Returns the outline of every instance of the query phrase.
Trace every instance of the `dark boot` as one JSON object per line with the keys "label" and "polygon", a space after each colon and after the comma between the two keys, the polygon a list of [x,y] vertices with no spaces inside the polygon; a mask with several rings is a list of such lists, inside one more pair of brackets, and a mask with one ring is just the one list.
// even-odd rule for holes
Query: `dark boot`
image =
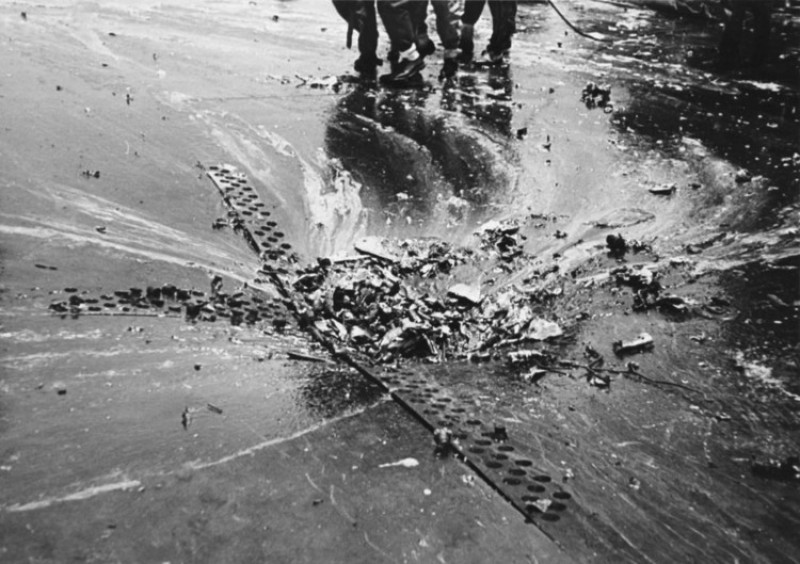
{"label": "dark boot", "polygon": [[380,81],[385,84],[397,86],[402,85],[419,76],[420,71],[425,67],[424,57],[420,56],[414,45],[407,51],[399,54],[399,59],[391,73],[380,77]]}
{"label": "dark boot", "polygon": [[374,80],[377,76],[377,67],[382,65],[382,60],[374,56],[361,55],[354,63],[354,70],[359,73],[360,76],[365,79]]}

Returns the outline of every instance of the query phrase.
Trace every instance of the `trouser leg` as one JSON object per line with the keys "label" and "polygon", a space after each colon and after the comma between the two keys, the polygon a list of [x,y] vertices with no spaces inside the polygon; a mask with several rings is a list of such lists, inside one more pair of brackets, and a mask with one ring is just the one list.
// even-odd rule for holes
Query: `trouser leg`
{"label": "trouser leg", "polygon": [[484,7],[486,0],[465,0],[461,23],[462,23],[459,42],[459,47],[460,53],[459,58],[462,63],[467,63],[472,60],[474,49],[474,26],[480,17]]}
{"label": "trouser leg", "polygon": [[462,24],[473,25],[477,22],[480,17],[484,7],[486,0],[466,0],[464,4],[464,10],[461,19]]}
{"label": "trouser leg", "polygon": [[488,50],[495,53],[499,53],[511,49],[511,39],[516,30],[516,25],[517,3],[515,0],[488,0],[490,10],[492,14],[493,26],[493,32],[489,43]]}
{"label": "trouser leg", "polygon": [[451,21],[451,12],[449,6],[449,0],[431,0],[431,2],[436,19],[437,32],[445,50],[454,50],[458,48],[459,36]]}
{"label": "trouser leg", "polygon": [[370,0],[363,3],[363,10],[364,18],[362,27],[359,31],[359,51],[362,57],[366,57],[371,56],[377,60],[378,34],[376,11],[374,1]]}
{"label": "trouser leg", "polygon": [[428,0],[421,1],[419,0],[414,0],[408,3],[410,16],[414,27],[415,37],[415,43],[419,52],[424,56],[435,52],[435,46],[428,34],[428,29],[426,21],[428,10]]}
{"label": "trouser leg", "polygon": [[411,14],[405,5],[393,6],[390,2],[383,0],[378,0],[378,12],[390,39],[392,51],[403,52],[414,46],[415,32]]}

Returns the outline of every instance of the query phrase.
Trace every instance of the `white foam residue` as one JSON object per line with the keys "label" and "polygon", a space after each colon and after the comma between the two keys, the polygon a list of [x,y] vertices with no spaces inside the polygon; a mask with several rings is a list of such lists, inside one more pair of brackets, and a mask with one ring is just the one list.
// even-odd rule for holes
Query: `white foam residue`
{"label": "white foam residue", "polygon": [[757,381],[770,388],[777,390],[796,401],[800,401],[800,395],[795,394],[786,389],[781,381],[773,376],[772,368],[753,362],[746,361],[742,353],[738,352],[736,356],[737,365],[749,379]]}
{"label": "white foam residue", "polygon": [[419,461],[414,458],[407,458],[391,463],[386,463],[379,465],[379,468],[396,467],[412,468],[419,466]]}
{"label": "white foam residue", "polygon": [[185,467],[194,470],[199,470],[224,464],[245,456],[252,456],[259,451],[277,444],[291,441],[320,429],[328,425],[357,416],[366,411],[366,407],[349,411],[337,417],[325,420],[317,424],[308,427],[288,436],[275,438],[267,440],[219,459],[211,461],[195,461],[185,464]]}
{"label": "white foam residue", "polygon": [[61,497],[52,497],[33,502],[22,504],[14,504],[4,508],[8,512],[22,512],[45,508],[58,503],[85,500],[94,497],[98,495],[115,491],[124,491],[140,487],[142,483],[137,480],[126,480],[119,482],[90,487]]}
{"label": "white foam residue", "polygon": [[305,199],[312,229],[316,229],[316,242],[320,248],[316,251],[323,256],[329,256],[349,247],[352,241],[365,232],[366,224],[365,212],[360,196],[362,185],[353,179],[349,172],[338,166],[337,161],[329,161],[323,154],[319,154],[320,166],[333,165],[334,175],[332,188],[326,185],[317,169],[303,159],[299,159],[303,171],[304,185],[306,192]]}
{"label": "white foam residue", "polygon": [[763,90],[775,92],[780,92],[783,88],[783,86],[779,84],[770,82],[771,83],[744,80],[739,83],[748,84],[758,89]]}

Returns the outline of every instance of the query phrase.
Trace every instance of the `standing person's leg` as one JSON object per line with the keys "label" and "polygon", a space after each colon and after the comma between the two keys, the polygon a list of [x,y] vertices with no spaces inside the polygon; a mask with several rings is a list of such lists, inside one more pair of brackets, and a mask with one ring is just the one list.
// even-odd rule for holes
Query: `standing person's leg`
{"label": "standing person's leg", "polygon": [[391,42],[391,49],[400,52],[406,51],[413,46],[415,37],[413,24],[409,10],[403,5],[397,6],[393,6],[391,2],[384,0],[378,0],[378,12]]}
{"label": "standing person's leg", "polygon": [[359,22],[360,26],[358,43],[360,55],[359,59],[355,62],[355,70],[365,76],[374,76],[378,66],[383,63],[377,56],[378,38],[377,15],[374,0],[367,0],[362,2],[359,11]]}
{"label": "standing person's leg", "polygon": [[411,0],[408,5],[415,31],[415,41],[419,54],[424,57],[431,54],[435,51],[435,45],[428,35],[428,29],[426,20],[428,12],[428,0]]}
{"label": "standing person's leg", "polygon": [[458,67],[457,59],[458,53],[459,35],[452,23],[451,17],[452,17],[449,0],[431,0],[436,19],[437,32],[444,48],[444,63],[442,71],[440,75],[440,79],[449,78],[455,75]]}
{"label": "standing person's leg", "polygon": [[461,62],[466,63],[472,60],[474,52],[474,26],[480,17],[484,7],[486,0],[466,0],[464,4],[464,11],[461,20],[462,25],[461,30],[459,46],[460,52],[459,58]]}
{"label": "standing person's leg", "polygon": [[459,39],[459,35],[452,23],[451,18],[451,13],[449,5],[449,0],[431,0],[431,2],[436,19],[437,32],[445,50],[454,50],[458,48]]}
{"label": "standing person's leg", "polygon": [[359,57],[355,62],[354,69],[364,76],[374,76],[376,72],[376,67],[383,62],[377,57],[378,36],[377,21],[375,11],[374,0],[333,0],[333,5],[342,18],[348,23],[348,48],[350,44],[350,36],[353,30],[357,31],[359,35],[358,41]]}
{"label": "standing person's leg", "polygon": [[390,74],[381,76],[382,81],[390,83],[397,83],[405,81],[419,73],[424,66],[424,59],[419,54],[416,48],[414,26],[411,13],[405,4],[395,6],[391,2],[378,0],[378,12],[389,36],[391,44],[391,51],[397,55],[397,62]]}
{"label": "standing person's leg", "polygon": [[497,59],[502,57],[511,47],[512,36],[516,30],[516,25],[517,3],[515,0],[489,0],[489,7],[492,14],[493,24],[493,32],[487,50],[491,59]]}

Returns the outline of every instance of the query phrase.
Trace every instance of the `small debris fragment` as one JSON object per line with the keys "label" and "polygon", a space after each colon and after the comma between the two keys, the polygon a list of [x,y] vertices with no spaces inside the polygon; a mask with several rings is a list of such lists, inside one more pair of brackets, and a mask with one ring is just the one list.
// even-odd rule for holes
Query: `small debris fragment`
{"label": "small debris fragment", "polygon": [[628,354],[634,354],[646,350],[652,349],[654,345],[653,342],[653,338],[647,333],[643,331],[636,339],[629,341],[617,341],[612,344],[613,352],[619,356],[622,356]]}
{"label": "small debris fragment", "polygon": [[734,179],[737,184],[741,184],[744,183],[749,182],[752,178],[751,174],[745,169],[739,169],[735,174]]}
{"label": "small debris fragment", "polygon": [[453,453],[457,450],[456,447],[457,442],[454,438],[452,430],[446,427],[441,427],[434,430],[435,454],[442,457],[447,456]]}
{"label": "small debris fragment", "polygon": [[547,362],[549,357],[540,351],[525,349],[511,352],[507,356],[507,361],[510,366],[523,366],[533,364],[542,364]]}
{"label": "small debris fragment", "polygon": [[611,89],[609,85],[599,85],[593,82],[589,82],[583,89],[581,97],[581,101],[586,105],[587,109],[593,109],[599,107],[604,109],[608,107],[610,109],[610,99]]}
{"label": "small debris fragment", "polygon": [[461,283],[453,286],[448,289],[448,294],[457,298],[465,300],[475,305],[480,304],[481,300],[481,291],[480,284],[465,284]]}
{"label": "small debris fragment", "polygon": [[184,429],[185,430],[189,430],[188,429],[191,424],[193,416],[191,411],[188,406],[184,410],[181,415],[181,423]]}
{"label": "small debris fragment", "polygon": [[289,351],[286,353],[289,359],[303,361],[311,362],[326,363],[330,362],[329,360],[324,358],[300,352],[294,351]]}
{"label": "small debris fragment", "polygon": [[208,410],[214,413],[219,415],[223,414],[223,410],[213,404],[207,402],[207,406]]}
{"label": "small debris fragment", "polygon": [[107,230],[108,229],[104,226],[97,226],[95,228],[98,233],[105,234]]}
{"label": "small debris fragment", "polygon": [[673,194],[677,190],[677,186],[674,184],[670,184],[668,185],[664,185],[650,188],[649,192],[655,195],[663,195],[668,196]]}
{"label": "small debris fragment", "polygon": [[609,253],[612,257],[621,258],[626,254],[628,247],[626,240],[619,234],[609,234],[606,238],[606,243],[609,250]]}
{"label": "small debris fragment", "polygon": [[221,290],[223,285],[223,281],[222,276],[216,275],[212,278],[211,285],[211,292],[212,296],[216,296]]}
{"label": "small debris fragment", "polygon": [[553,503],[550,499],[540,499],[535,501],[530,504],[542,513],[545,513]]}
{"label": "small debris fragment", "polygon": [[419,461],[414,458],[406,458],[396,462],[380,464],[379,468],[395,467],[396,466],[407,468],[411,468],[419,466]]}

